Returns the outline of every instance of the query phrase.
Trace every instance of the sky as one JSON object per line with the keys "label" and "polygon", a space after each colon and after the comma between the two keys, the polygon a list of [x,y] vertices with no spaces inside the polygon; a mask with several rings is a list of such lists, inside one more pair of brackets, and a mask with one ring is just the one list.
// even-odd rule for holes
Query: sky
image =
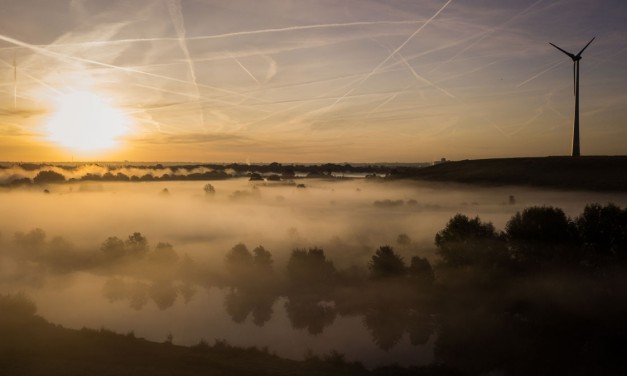
{"label": "sky", "polygon": [[0,16],[0,161],[91,161],[298,162],[418,162],[483,158],[570,155],[574,108],[572,60],[548,44],[552,42],[575,54],[596,36],[581,59],[581,155],[625,155],[627,149],[627,2],[623,0],[255,0],[109,0],[2,0]]}

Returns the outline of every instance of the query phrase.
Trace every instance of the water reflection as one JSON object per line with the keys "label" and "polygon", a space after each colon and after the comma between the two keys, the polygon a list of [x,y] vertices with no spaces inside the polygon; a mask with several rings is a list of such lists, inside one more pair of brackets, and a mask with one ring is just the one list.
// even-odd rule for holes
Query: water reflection
{"label": "water reflection", "polygon": [[273,313],[273,306],[279,296],[272,294],[257,293],[249,290],[235,288],[230,290],[226,295],[224,299],[224,304],[226,311],[235,323],[243,323],[252,313],[252,322],[257,326],[262,327],[266,323],[271,320]]}
{"label": "water reflection", "polygon": [[332,302],[319,301],[315,298],[309,297],[299,297],[291,296],[285,304],[285,308],[292,327],[297,330],[304,329],[311,335],[317,335],[322,333],[326,327],[332,325],[335,320],[337,313]]}
{"label": "water reflection", "polygon": [[105,298],[110,302],[127,301],[130,307],[136,310],[140,310],[150,301],[154,302],[161,311],[172,307],[179,296],[180,296],[186,305],[192,299],[196,292],[196,287],[187,283],[176,284],[169,280],[159,280],[148,282],[134,280],[128,281],[118,277],[107,279],[103,286],[102,293]]}

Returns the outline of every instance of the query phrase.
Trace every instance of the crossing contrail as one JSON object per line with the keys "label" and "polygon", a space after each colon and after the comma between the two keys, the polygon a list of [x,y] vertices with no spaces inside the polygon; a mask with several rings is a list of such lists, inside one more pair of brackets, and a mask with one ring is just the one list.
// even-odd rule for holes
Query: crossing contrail
{"label": "crossing contrail", "polygon": [[347,96],[358,87],[368,80],[370,77],[379,72],[380,69],[395,55],[413,38],[421,31],[434,19],[452,2],[452,0],[448,0],[435,14],[426,21],[398,47],[391,53],[369,73],[357,82],[356,86],[352,88],[345,94],[327,108],[327,111],[330,110]]}
{"label": "crossing contrail", "polygon": [[[0,39],[9,43],[26,48],[46,56],[61,60],[68,61],[68,60],[117,70],[128,73],[137,74],[164,80],[186,84],[190,84],[190,82],[188,81],[171,77],[143,71],[137,69],[114,65],[80,57],[65,54],[57,52],[35,45],[27,43],[17,39],[0,34]],[[258,98],[239,93],[231,90],[221,88],[203,84],[197,84],[201,87],[244,98],[259,101]]]}
{"label": "crossing contrail", "polygon": [[545,0],[538,0],[526,8],[501,24],[494,27],[482,33],[482,35],[476,40],[445,61],[432,68],[429,72],[432,72],[454,60],[461,55],[479,43],[490,35],[511,23],[528,12],[539,4]]}
{"label": "crossing contrail", "polygon": [[[213,35],[186,37],[186,41],[193,41],[219,39],[242,36],[295,31],[334,28],[345,28],[359,26],[391,25],[415,24],[421,22],[418,20],[405,20],[403,21],[360,21],[345,23],[333,23],[306,25],[301,25],[278,28],[273,28],[225,33]],[[47,47],[57,47],[81,45],[81,46],[98,45],[150,42],[168,41],[179,42],[179,37],[155,37],[153,38],[130,38],[114,40],[93,41],[70,43],[63,43],[47,45]],[[40,45],[37,47],[46,47],[46,45]]]}
{"label": "crossing contrail", "polygon": [[[195,96],[197,100],[200,100],[200,91],[193,61],[188,48],[186,37],[186,31],[182,9],[181,0],[169,0],[167,4],[171,19],[178,38],[177,38],[179,46],[184,55],[188,65],[195,91]],[[204,112],[201,106],[199,112],[201,124],[205,125]]]}
{"label": "crossing contrail", "polygon": [[455,99],[456,97],[452,94],[438,85],[434,83],[422,76],[417,73],[414,69],[407,61],[404,57],[404,56],[399,53],[398,55],[403,63],[417,80],[426,83],[436,89],[440,91],[449,97]]}

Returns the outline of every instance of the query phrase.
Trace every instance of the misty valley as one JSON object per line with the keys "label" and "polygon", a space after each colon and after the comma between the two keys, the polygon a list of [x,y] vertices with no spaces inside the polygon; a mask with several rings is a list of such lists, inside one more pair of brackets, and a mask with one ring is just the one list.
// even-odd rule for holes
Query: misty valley
{"label": "misty valley", "polygon": [[20,186],[0,191],[0,204],[5,213],[0,220],[0,309],[5,318],[12,315],[13,300],[26,299],[46,321],[73,329],[103,329],[155,342],[186,346],[224,342],[236,347],[255,347],[288,359],[337,358],[344,362],[360,362],[353,371],[365,373],[395,364],[420,374],[427,366],[450,374],[483,374],[491,371],[511,374],[585,372],[594,369],[616,374],[625,369],[627,328],[622,319],[627,312],[627,194],[550,190],[516,186],[494,187],[357,178],[296,180],[300,184],[239,178],[212,181],[163,181],[141,182],[81,181]]}

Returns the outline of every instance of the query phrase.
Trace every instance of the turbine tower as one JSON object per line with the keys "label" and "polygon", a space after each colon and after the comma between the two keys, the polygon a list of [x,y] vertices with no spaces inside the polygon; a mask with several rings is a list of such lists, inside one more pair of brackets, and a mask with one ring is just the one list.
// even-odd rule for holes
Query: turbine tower
{"label": "turbine tower", "polygon": [[573,72],[574,84],[575,106],[574,124],[573,133],[572,149],[571,156],[574,157],[580,157],[579,126],[579,62],[581,59],[581,55],[587,47],[591,44],[595,37],[593,37],[584,48],[575,55],[566,51],[554,44],[549,42],[552,46],[556,48],[568,56],[573,60]]}

